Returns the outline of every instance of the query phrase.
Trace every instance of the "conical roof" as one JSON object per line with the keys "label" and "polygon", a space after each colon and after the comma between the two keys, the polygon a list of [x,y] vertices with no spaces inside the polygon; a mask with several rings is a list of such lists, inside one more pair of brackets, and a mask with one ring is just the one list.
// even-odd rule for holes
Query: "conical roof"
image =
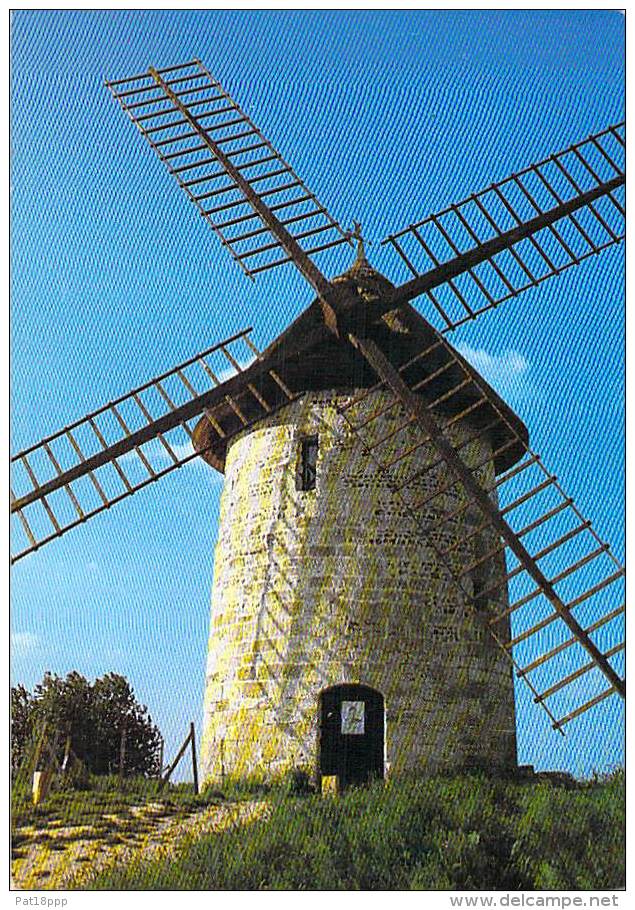
{"label": "conical roof", "polygon": [[[219,441],[204,417],[195,428],[193,445],[211,465],[223,472],[227,445],[244,427],[226,398],[229,394],[249,421],[264,417],[262,408],[249,388],[250,383],[275,411],[289,402],[269,372],[274,370],[294,394],[313,391],[336,390],[348,391],[371,387],[377,383],[377,377],[365,360],[348,341],[340,340],[326,328],[320,303],[316,299],[263,353],[261,358],[240,374],[229,380],[212,393],[215,419],[220,423],[226,435]],[[528,435],[525,425],[515,413],[456,350],[448,344],[434,347],[426,356],[418,358],[408,372],[408,380],[411,385],[439,371],[439,375],[425,385],[424,400],[434,401],[457,386],[464,378],[463,367],[475,381],[463,386],[459,392],[448,397],[440,409],[451,416],[461,413],[485,396],[485,403],[471,412],[468,420],[478,428],[497,423],[490,434],[493,449],[511,443],[495,460],[496,473],[506,470],[522,456]],[[348,270],[331,281],[335,284],[347,283],[357,297],[361,317],[368,316],[364,334],[373,339],[394,366],[399,366],[432,346],[438,337],[431,325],[408,303],[378,318],[372,317],[373,303],[394,289],[394,285],[369,264],[360,241],[356,260]],[[504,421],[496,423],[495,417],[503,415]]]}

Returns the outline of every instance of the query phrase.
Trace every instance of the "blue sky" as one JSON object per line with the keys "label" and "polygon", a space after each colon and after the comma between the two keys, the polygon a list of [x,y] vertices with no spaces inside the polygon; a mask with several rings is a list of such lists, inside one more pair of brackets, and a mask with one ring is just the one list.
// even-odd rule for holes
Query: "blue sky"
{"label": "blue sky", "polygon": [[[234,95],[336,217],[347,226],[360,219],[371,242],[623,117],[624,17],[609,11],[372,11],[33,11],[12,13],[12,450],[23,447],[250,323],[257,343],[264,347],[311,299],[310,291],[290,269],[267,273],[253,286],[230,260],[107,92],[102,82],[199,56]],[[13,678],[32,686],[48,668],[62,675],[74,668],[91,677],[113,669],[126,675],[165,733],[170,755],[192,719],[200,723],[220,476],[194,463],[15,565],[12,584]],[[623,249],[615,248],[464,327],[451,340],[459,345],[525,420],[536,448],[618,555],[623,556]],[[519,743],[521,762],[586,772],[620,761],[620,738],[600,731],[620,729],[621,709],[615,697],[571,728],[565,740],[551,733],[534,711],[520,716]],[[390,262],[374,243],[368,253],[391,277]],[[336,258],[323,264],[332,272],[348,263]]]}

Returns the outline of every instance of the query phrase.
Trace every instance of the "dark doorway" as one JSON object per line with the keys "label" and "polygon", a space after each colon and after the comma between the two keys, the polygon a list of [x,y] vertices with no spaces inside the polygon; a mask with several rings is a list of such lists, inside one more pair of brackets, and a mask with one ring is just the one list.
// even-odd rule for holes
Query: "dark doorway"
{"label": "dark doorway", "polygon": [[353,684],[343,684],[328,688],[321,693],[319,699],[320,730],[319,749],[319,771],[322,776],[337,774],[341,788],[365,784],[374,779],[384,779],[384,699],[380,693],[366,686]]}

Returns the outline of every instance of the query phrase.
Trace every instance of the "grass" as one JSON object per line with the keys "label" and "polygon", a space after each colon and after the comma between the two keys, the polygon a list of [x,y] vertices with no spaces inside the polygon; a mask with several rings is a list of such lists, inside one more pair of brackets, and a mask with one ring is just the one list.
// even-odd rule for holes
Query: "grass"
{"label": "grass", "polygon": [[154,818],[190,813],[211,805],[242,798],[239,789],[222,793],[209,789],[198,795],[193,793],[191,784],[172,784],[160,789],[158,781],[139,777],[127,778],[122,781],[116,776],[91,776],[80,789],[66,788],[54,788],[40,805],[33,807],[30,781],[19,779],[13,784],[11,798],[12,845],[17,856],[21,847],[33,842],[41,844],[51,842],[54,830],[61,828],[90,828],[90,832],[82,832],[84,837],[95,840],[115,841],[125,829],[139,831],[144,825],[135,813],[137,807],[155,804]]}
{"label": "grass", "polygon": [[120,890],[284,890],[567,889],[618,889],[624,884],[624,773],[620,772],[573,787],[546,781],[511,782],[480,775],[397,782],[349,792],[339,799],[325,799],[317,795],[297,796],[281,791],[271,791],[269,817],[215,834],[188,836],[167,856],[147,862],[142,859],[97,873],[84,888]]}
{"label": "grass", "polygon": [[245,798],[254,796],[246,786],[229,788],[223,793],[210,789],[199,795],[194,795],[191,784],[169,785],[161,789],[157,782],[139,777],[120,780],[116,776],[55,779],[55,788],[38,807],[32,806],[31,789],[23,775],[14,784],[12,792],[12,875],[17,887],[31,889],[68,887],[82,888],[81,884],[68,884],[76,879],[81,880],[82,870],[92,870],[107,857],[111,863],[120,855],[143,850],[147,853],[150,847],[183,835],[199,817],[205,817],[205,810],[226,804],[238,805]]}

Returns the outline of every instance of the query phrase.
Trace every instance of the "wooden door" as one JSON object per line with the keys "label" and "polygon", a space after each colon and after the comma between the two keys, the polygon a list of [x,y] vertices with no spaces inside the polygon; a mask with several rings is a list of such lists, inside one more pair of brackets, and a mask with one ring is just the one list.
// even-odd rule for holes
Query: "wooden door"
{"label": "wooden door", "polygon": [[384,779],[384,700],[382,694],[366,686],[354,684],[343,684],[324,690],[320,695],[319,703],[320,721],[319,756],[319,771],[322,776],[337,775],[342,788],[363,785],[374,779]]}

